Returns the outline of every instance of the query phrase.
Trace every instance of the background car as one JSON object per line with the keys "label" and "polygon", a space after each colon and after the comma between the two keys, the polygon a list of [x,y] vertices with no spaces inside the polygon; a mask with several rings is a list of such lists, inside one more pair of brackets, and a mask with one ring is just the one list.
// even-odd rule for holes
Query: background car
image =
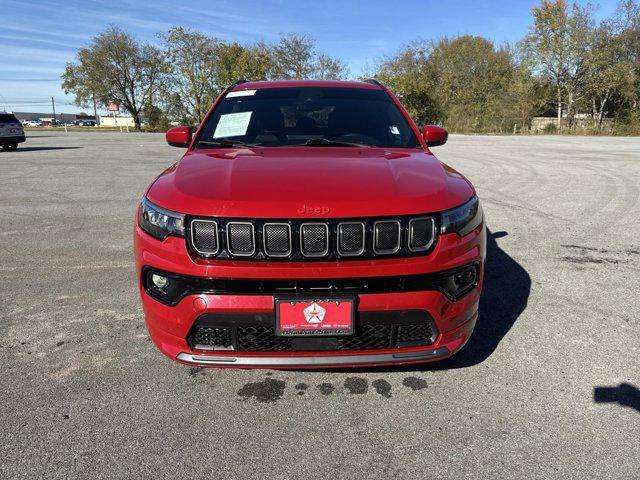
{"label": "background car", "polygon": [[7,151],[12,151],[17,149],[19,143],[25,142],[26,139],[23,127],[19,120],[12,113],[0,113],[0,147]]}
{"label": "background car", "polygon": [[95,120],[85,119],[77,119],[73,121],[73,125],[80,126],[96,126],[96,122]]}

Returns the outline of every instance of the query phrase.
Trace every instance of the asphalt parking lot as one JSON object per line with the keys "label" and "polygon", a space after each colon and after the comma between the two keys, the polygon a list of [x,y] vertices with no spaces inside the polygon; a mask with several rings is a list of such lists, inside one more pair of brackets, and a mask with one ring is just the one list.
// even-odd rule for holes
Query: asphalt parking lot
{"label": "asphalt parking lot", "polygon": [[180,157],[181,151],[167,146],[162,135],[146,134],[33,132],[17,152],[0,152],[0,388],[0,478],[266,478],[279,479],[302,478],[640,478],[640,139],[596,137],[506,137],[452,136],[448,144],[435,150],[441,159],[464,172],[476,184],[491,232],[486,283],[477,330],[469,345],[458,356],[439,364],[416,367],[319,372],[197,369],[173,363],[157,351],[147,336],[137,292],[132,251],[132,222],[137,202],[153,177]]}

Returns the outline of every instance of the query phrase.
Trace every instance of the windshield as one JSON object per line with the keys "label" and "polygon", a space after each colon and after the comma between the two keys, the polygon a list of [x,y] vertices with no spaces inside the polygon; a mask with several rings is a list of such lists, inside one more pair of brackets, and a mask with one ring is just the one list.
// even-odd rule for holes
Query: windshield
{"label": "windshield", "polygon": [[16,124],[20,123],[17,119],[13,114],[4,114],[0,113],[0,123],[7,124]]}
{"label": "windshield", "polygon": [[359,145],[383,147],[418,148],[420,144],[406,120],[388,94],[382,90],[351,88],[268,88],[229,92],[207,120],[195,148],[227,147],[232,145],[285,146],[307,145],[314,146],[344,146]]}

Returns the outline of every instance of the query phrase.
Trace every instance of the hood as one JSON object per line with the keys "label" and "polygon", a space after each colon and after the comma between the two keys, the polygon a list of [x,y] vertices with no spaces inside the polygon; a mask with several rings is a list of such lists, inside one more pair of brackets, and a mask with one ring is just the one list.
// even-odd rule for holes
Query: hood
{"label": "hood", "polygon": [[473,195],[473,189],[465,178],[427,151],[414,149],[353,148],[345,147],[282,147],[272,148],[197,150],[187,152],[180,162],[168,169],[158,177],[147,193],[147,198],[157,205],[178,212],[195,215],[246,218],[337,218],[416,214],[441,211],[461,205]]}

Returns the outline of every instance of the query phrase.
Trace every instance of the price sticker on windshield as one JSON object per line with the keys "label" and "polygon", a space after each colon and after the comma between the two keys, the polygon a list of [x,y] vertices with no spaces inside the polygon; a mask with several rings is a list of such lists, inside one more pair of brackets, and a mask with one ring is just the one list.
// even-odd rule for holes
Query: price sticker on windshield
{"label": "price sticker on windshield", "polygon": [[213,138],[220,138],[238,136],[245,136],[252,114],[252,112],[244,112],[221,115],[220,119],[213,134]]}

